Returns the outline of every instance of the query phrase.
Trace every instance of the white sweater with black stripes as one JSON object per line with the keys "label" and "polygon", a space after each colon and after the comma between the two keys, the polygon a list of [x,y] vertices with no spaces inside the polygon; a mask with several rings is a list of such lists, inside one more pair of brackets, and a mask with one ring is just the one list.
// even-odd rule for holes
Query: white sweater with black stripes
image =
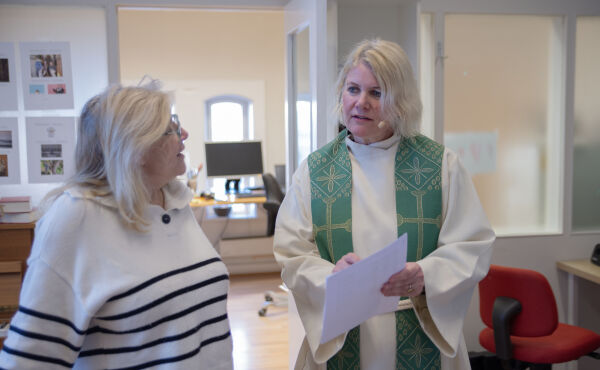
{"label": "white sweater with black stripes", "polygon": [[60,195],[36,226],[34,242],[21,292],[19,310],[12,319],[9,334],[0,353],[0,368],[5,369],[192,369],[233,369],[232,342],[226,308],[229,281],[227,269],[197,224],[189,207],[191,193],[180,182],[174,181],[165,186],[166,209],[152,205],[147,208],[147,216],[151,223],[149,232],[137,232],[124,227],[120,220],[112,197],[94,198],[77,189],[71,189]]}

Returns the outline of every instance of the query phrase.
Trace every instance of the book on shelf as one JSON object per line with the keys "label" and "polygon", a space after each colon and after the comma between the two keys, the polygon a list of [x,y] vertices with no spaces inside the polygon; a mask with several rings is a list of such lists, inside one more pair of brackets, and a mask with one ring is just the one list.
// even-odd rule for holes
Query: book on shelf
{"label": "book on shelf", "polygon": [[40,215],[37,208],[33,208],[32,211],[28,212],[12,213],[8,213],[0,214],[0,223],[30,223],[35,222],[39,219]]}
{"label": "book on shelf", "polygon": [[31,196],[11,196],[9,197],[0,197],[0,212],[6,214],[11,213],[32,212],[31,201]]}

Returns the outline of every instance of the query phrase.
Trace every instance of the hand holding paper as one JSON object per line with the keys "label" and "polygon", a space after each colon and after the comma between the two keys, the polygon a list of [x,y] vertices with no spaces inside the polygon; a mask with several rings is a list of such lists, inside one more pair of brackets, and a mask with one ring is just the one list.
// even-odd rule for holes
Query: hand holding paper
{"label": "hand holding paper", "polygon": [[349,330],[376,315],[396,311],[398,304],[398,296],[386,297],[380,291],[383,285],[391,276],[404,268],[406,264],[407,237],[405,233],[398,239],[386,247],[370,256],[355,263],[338,272],[327,277],[326,285],[323,329],[320,342],[324,343]]}
{"label": "hand holding paper", "polygon": [[420,295],[424,287],[424,276],[420,265],[414,262],[407,262],[404,269],[392,275],[388,281],[382,287],[381,292],[386,296],[411,296],[409,297]]}

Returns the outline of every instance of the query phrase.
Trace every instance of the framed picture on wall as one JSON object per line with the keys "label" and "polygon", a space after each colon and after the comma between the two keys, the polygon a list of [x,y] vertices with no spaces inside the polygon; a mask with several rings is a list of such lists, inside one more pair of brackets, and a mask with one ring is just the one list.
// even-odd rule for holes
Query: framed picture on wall
{"label": "framed picture on wall", "polygon": [[75,124],[75,118],[71,117],[27,117],[26,124],[29,183],[44,183],[63,182],[73,174],[74,168]]}
{"label": "framed picture on wall", "polygon": [[26,110],[55,109],[70,109],[74,108],[70,46],[68,42],[25,42],[20,44],[24,105]]}
{"label": "framed picture on wall", "polygon": [[17,94],[16,81],[14,43],[0,42],[0,110],[18,110],[17,99]]}
{"label": "framed picture on wall", "polygon": [[20,167],[19,146],[18,123],[17,118],[9,117],[0,117],[0,185],[15,184],[20,183]]}

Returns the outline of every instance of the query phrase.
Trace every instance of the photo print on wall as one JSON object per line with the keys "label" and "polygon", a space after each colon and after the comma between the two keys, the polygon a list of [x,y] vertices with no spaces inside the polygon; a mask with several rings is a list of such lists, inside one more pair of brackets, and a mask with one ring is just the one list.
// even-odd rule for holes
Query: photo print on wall
{"label": "photo print on wall", "polygon": [[10,82],[10,73],[8,63],[9,62],[8,58],[4,58],[0,57],[0,83],[3,83]]}
{"label": "photo print on wall", "polygon": [[16,78],[14,50],[15,44],[7,42],[0,42],[0,111],[5,110],[18,110]]}
{"label": "photo print on wall", "polygon": [[0,117],[0,185],[11,184],[16,184],[20,183],[20,160],[19,149],[18,126],[18,120],[14,117]]}
{"label": "photo print on wall", "polygon": [[72,175],[74,168],[75,124],[75,117],[28,117],[26,120],[26,127],[28,154],[28,174],[30,183],[41,183],[62,182]]}
{"label": "photo print on wall", "polygon": [[20,43],[23,83],[29,88],[24,90],[24,101],[25,109],[72,109],[74,105],[72,86],[72,73],[70,51],[70,44],[66,42],[26,42]]}

